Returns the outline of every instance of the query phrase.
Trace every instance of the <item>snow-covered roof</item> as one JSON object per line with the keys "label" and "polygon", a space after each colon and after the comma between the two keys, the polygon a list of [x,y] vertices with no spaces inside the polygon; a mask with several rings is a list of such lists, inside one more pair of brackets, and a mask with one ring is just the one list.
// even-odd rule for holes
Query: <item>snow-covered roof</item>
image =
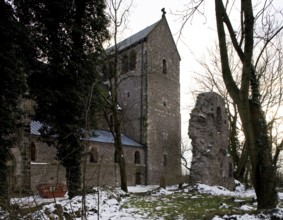
{"label": "snow-covered roof", "polygon": [[[99,130],[95,130],[94,133],[95,135],[89,138],[90,141],[105,143],[114,143],[114,138],[111,132],[107,131]],[[130,138],[122,134],[121,136],[122,144],[125,145],[141,147],[144,145],[142,145]]]}
{"label": "snow-covered roof", "polygon": [[[104,143],[114,143],[114,138],[111,132],[107,131],[99,130],[94,130],[93,134],[88,140],[90,141]],[[141,144],[126,136],[122,134],[121,137],[122,143],[123,145],[139,147],[144,147]],[[40,132],[39,131],[42,126],[42,124],[40,122],[36,121],[31,121],[30,126],[30,132],[32,135],[36,135],[39,136],[40,134]]]}
{"label": "snow-covered roof", "polygon": [[36,121],[31,121],[30,126],[30,133],[33,135],[40,135],[40,132],[39,131],[42,126],[42,124],[40,122]]}
{"label": "snow-covered roof", "polygon": [[[159,21],[149,26],[133,35],[118,43],[117,45],[118,51],[120,51],[130,46],[140,42],[141,41],[147,37],[156,26],[159,22]],[[114,46],[110,47],[108,50],[111,54],[112,50],[114,50]]]}

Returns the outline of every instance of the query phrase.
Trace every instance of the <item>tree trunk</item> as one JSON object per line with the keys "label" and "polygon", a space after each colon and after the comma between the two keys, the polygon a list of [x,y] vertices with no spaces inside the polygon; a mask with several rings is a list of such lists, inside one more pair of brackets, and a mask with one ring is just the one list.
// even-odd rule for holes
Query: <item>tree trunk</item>
{"label": "tree trunk", "polygon": [[128,192],[127,183],[126,167],[125,159],[123,154],[122,153],[119,159],[120,161],[119,160],[120,174],[121,184],[121,188],[124,192]]}
{"label": "tree trunk", "polygon": [[79,166],[75,164],[72,166],[70,166],[70,165],[66,167],[66,177],[67,181],[68,193],[70,199],[78,195],[79,195],[79,191],[81,187],[80,188],[81,180],[81,175],[80,166]]}
{"label": "tree trunk", "polygon": [[276,188],[276,169],[273,164],[272,157],[272,148],[271,144],[269,140],[267,126],[265,118],[263,113],[258,105],[258,104],[251,103],[251,115],[253,123],[254,133],[256,134],[254,143],[256,144],[256,151],[250,153],[256,154],[257,160],[252,164],[253,170],[252,172],[254,185],[257,197],[258,205],[258,209],[262,209],[275,208],[277,204],[278,198]]}
{"label": "tree trunk", "polygon": [[[260,104],[249,101],[248,106],[244,106],[243,104],[239,104],[239,112],[243,126],[246,142],[252,170],[251,171],[252,182],[256,193],[258,205],[258,209],[268,209],[275,208],[278,202],[276,187],[276,176],[275,167],[273,166],[272,159],[271,144],[269,141],[268,133],[266,123],[263,112],[261,111]],[[247,111],[249,108],[249,112]]]}
{"label": "tree trunk", "polygon": [[[128,192],[127,183],[126,165],[125,160],[122,143],[121,136],[120,120],[118,110],[116,106],[115,105],[115,110],[113,110],[114,122],[114,128],[115,144],[115,148],[117,152],[118,156],[118,161],[120,170],[120,174],[121,188],[124,192]],[[116,101],[115,103],[117,103]]]}
{"label": "tree trunk", "polygon": [[234,173],[234,178],[243,183],[247,183],[248,182],[246,178],[244,177],[246,177],[245,173],[248,172],[248,162],[249,164],[248,157],[248,153],[246,143],[245,143],[242,150],[241,156],[237,165],[237,167]]}
{"label": "tree trunk", "polygon": [[69,135],[69,137],[65,140],[63,145],[60,145],[59,152],[59,157],[62,161],[63,165],[66,169],[66,176],[68,191],[69,198],[73,198],[75,196],[79,195],[81,187],[81,163],[83,148],[78,141],[78,139],[74,136],[76,135]]}

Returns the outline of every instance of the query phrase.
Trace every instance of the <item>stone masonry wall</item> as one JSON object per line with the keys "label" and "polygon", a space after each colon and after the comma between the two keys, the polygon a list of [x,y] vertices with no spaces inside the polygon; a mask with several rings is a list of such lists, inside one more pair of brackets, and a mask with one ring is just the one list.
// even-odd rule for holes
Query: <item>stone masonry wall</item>
{"label": "stone masonry wall", "polygon": [[125,74],[121,74],[125,79],[120,81],[119,90],[119,103],[121,106],[123,112],[122,127],[122,133],[126,134],[129,137],[140,143],[143,143],[142,136],[141,132],[142,132],[141,124],[142,122],[142,108],[143,104],[142,99],[142,80],[144,76],[143,68],[143,64],[144,60],[143,59],[144,53],[143,42],[134,46],[129,49],[122,52],[119,56],[119,63],[121,66],[123,56],[128,56],[130,60],[132,52],[136,54],[136,64],[134,70],[130,70]]}
{"label": "stone masonry wall", "polygon": [[[115,153],[114,145],[105,143],[91,142],[88,147],[86,161],[86,166],[87,166],[85,178],[87,187],[92,187],[98,185],[106,185],[119,186],[120,182],[119,165],[114,161]],[[35,145],[37,155],[36,160],[31,162],[31,189],[35,192],[37,184],[48,183],[66,183],[65,173],[65,169],[56,159],[56,149],[45,144],[39,141],[36,136],[32,136],[32,141]],[[124,153],[127,165],[127,171],[128,185],[145,184],[145,156],[143,147],[125,146],[124,149]],[[96,162],[91,162],[90,155],[91,149],[95,149],[95,158]],[[139,152],[140,156],[140,160],[138,164],[135,164],[135,152]]]}
{"label": "stone masonry wall", "polygon": [[193,154],[191,168],[191,180],[192,184],[198,183],[203,183],[209,185],[219,185],[230,189],[234,189],[233,167],[233,163],[228,154],[228,146],[229,130],[228,119],[223,98],[219,95],[212,92],[202,93],[198,95],[196,105],[192,111],[189,123],[189,136],[192,141],[192,152]]}
{"label": "stone masonry wall", "polygon": [[180,58],[176,46],[165,17],[164,16],[149,36],[146,44],[147,56],[147,77],[146,81],[147,89],[147,135],[148,157],[148,182],[151,184],[156,184],[165,181],[165,184],[175,184],[179,182],[179,178],[181,174],[180,155],[181,128],[180,105],[180,93],[179,68]]}

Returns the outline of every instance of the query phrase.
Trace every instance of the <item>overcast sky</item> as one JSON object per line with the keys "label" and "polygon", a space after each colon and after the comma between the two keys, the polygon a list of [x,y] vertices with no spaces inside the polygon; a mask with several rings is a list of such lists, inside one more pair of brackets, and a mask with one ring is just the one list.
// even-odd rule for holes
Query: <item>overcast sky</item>
{"label": "overcast sky", "polygon": [[[187,7],[188,9],[190,0],[132,0],[133,2],[127,22],[127,28],[122,33],[121,40],[143,29],[161,19],[162,14],[161,9],[165,7],[167,20],[181,56],[180,74],[181,90],[181,102],[182,124],[182,130],[183,138],[187,136],[187,130],[189,115],[192,108],[195,103],[191,94],[192,88],[195,84],[191,81],[196,72],[203,71],[198,64],[197,60],[205,56],[207,49],[210,49],[214,45],[217,38],[216,31],[216,26],[214,12],[214,0],[207,0],[201,8],[204,12],[205,16],[198,14],[195,15],[191,21],[187,23],[182,33],[181,39],[178,40],[178,38],[182,24],[181,16],[177,16],[182,13]],[[274,0],[275,4],[280,8],[283,8],[283,0]],[[260,0],[254,0],[253,2],[254,6]],[[125,4],[131,0],[123,0]],[[238,12],[237,8],[232,11]]]}

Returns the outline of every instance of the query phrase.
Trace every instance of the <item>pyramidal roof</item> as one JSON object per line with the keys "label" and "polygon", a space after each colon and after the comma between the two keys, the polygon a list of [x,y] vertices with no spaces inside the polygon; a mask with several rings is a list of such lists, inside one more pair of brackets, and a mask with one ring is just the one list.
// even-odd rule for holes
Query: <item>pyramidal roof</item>
{"label": "pyramidal roof", "polygon": [[[125,49],[130,46],[136,44],[140,42],[148,36],[157,25],[160,21],[160,20],[155,23],[149,26],[133,35],[125,39],[117,44],[118,51]],[[111,53],[113,49],[114,51],[114,46],[113,46],[108,49]]]}

